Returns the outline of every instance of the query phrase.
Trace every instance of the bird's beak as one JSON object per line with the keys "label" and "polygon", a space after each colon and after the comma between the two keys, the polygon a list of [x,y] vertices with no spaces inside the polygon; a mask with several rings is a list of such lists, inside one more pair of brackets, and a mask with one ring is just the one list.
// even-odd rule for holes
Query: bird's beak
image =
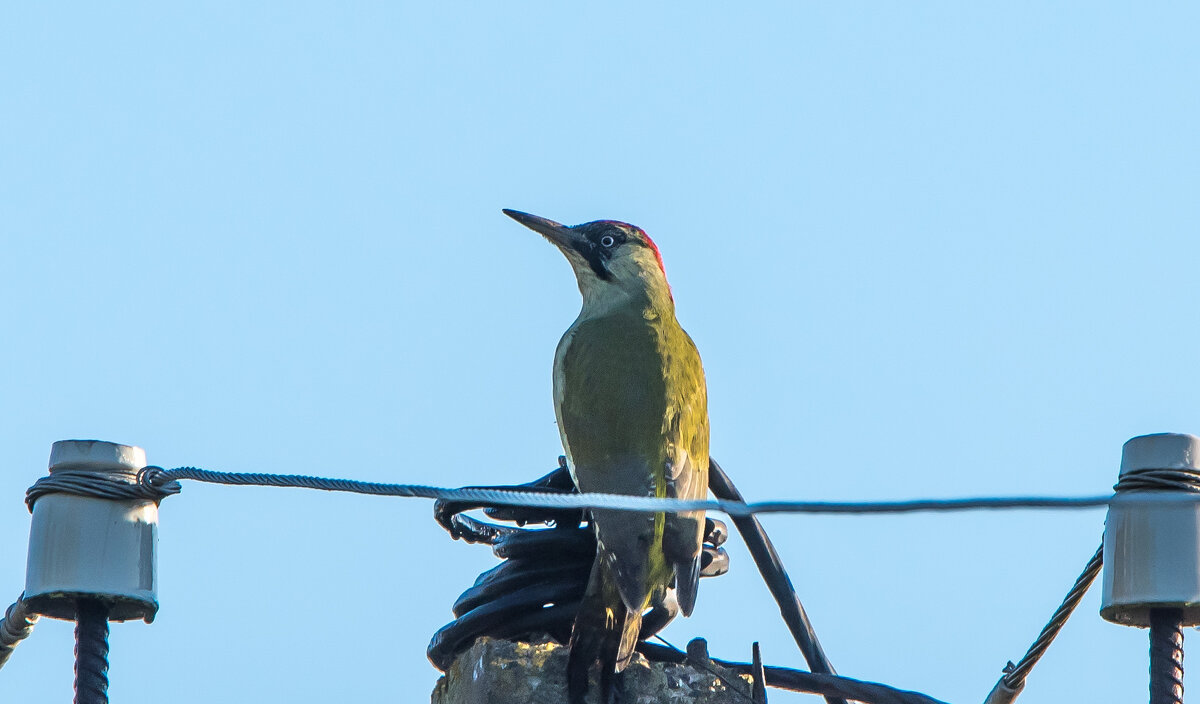
{"label": "bird's beak", "polygon": [[509,209],[502,209],[504,213],[521,224],[541,234],[552,243],[565,252],[576,250],[585,242],[584,238],[569,227],[549,219],[523,212]]}

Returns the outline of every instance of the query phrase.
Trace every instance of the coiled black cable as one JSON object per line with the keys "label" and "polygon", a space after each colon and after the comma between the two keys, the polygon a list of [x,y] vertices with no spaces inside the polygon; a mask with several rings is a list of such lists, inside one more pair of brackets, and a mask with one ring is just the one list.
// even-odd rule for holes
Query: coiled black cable
{"label": "coiled black cable", "polygon": [[[432,664],[444,671],[481,636],[517,640],[548,634],[561,643],[568,642],[573,621],[584,592],[596,550],[595,538],[581,510],[568,511],[439,500],[434,507],[435,518],[455,539],[488,544],[504,563],[482,574],[452,607],[456,619],[435,633],[426,652]],[[766,685],[822,695],[829,704],[845,704],[850,699],[877,704],[942,704],[929,696],[835,675],[776,550],[756,517],[736,515],[733,519],[812,672],[773,667],[764,668]],[[677,609],[669,590],[666,601],[654,605],[644,618],[637,650],[652,661],[681,662],[686,653],[644,642],[674,619]],[[729,534],[724,522],[708,518],[706,524],[701,577],[717,576],[728,571],[728,556],[722,546]],[[559,468],[533,482],[516,486],[483,488],[568,493],[576,491],[561,457]],[[742,496],[717,462],[710,462],[709,488],[718,499],[742,502]],[[463,512],[480,508],[491,519],[513,523],[516,527],[495,524],[465,516]],[[754,673],[753,664],[713,660],[740,673]],[[537,529],[524,528],[531,523],[550,527]]]}

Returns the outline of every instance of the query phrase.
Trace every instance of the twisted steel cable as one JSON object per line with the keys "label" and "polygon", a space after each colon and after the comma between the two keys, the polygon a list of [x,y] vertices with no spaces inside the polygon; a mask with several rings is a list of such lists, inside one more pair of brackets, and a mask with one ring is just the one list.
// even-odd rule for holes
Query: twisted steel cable
{"label": "twisted steel cable", "polygon": [[184,479],[229,485],[301,488],[372,495],[472,502],[498,506],[543,508],[557,510],[600,509],[651,512],[704,510],[722,512],[732,517],[769,513],[848,514],[889,514],[934,511],[942,512],[976,510],[1023,509],[1083,509],[1107,506],[1110,496],[1072,497],[983,497],[872,502],[772,501],[752,503],[728,500],[706,501],[597,493],[573,494],[511,489],[507,487],[468,487],[457,489],[425,485],[385,483],[303,475],[221,472],[189,467],[167,469],[151,466],[142,469],[130,479],[77,470],[57,470],[39,480],[27,491],[26,502],[31,510],[37,499],[49,493],[59,492],[113,499],[146,499],[158,501],[181,490],[178,480]]}
{"label": "twisted steel cable", "polygon": [[1057,636],[1101,570],[1103,561],[1103,546],[1101,546],[1087,563],[1083,571],[1049,621],[1026,653],[1015,666],[1010,664],[1001,680],[1004,685],[1015,693],[1021,690],[1029,673]]}
{"label": "twisted steel cable", "polygon": [[20,641],[28,637],[39,619],[39,615],[30,611],[27,603],[23,600],[23,593],[21,598],[8,607],[3,618],[0,622],[0,667],[3,667]]}

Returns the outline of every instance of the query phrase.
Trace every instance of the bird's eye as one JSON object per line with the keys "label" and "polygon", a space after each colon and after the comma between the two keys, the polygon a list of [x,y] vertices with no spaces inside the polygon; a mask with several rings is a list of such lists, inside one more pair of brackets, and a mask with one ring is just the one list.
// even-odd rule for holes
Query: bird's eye
{"label": "bird's eye", "polygon": [[610,235],[604,235],[600,240],[600,244],[604,247],[608,248],[613,246],[615,243],[615,239]]}

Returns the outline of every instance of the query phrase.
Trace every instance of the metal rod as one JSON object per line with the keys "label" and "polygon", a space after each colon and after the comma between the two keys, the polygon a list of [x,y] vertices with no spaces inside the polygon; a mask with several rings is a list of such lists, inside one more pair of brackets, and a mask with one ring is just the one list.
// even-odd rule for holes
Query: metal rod
{"label": "metal rod", "polygon": [[109,647],[107,642],[109,631],[107,606],[99,600],[87,598],[79,598],[76,605],[75,688],[75,704],[108,704],[108,661]]}
{"label": "metal rod", "polygon": [[1182,610],[1175,608],[1157,608],[1150,611],[1150,704],[1183,704],[1183,651]]}

